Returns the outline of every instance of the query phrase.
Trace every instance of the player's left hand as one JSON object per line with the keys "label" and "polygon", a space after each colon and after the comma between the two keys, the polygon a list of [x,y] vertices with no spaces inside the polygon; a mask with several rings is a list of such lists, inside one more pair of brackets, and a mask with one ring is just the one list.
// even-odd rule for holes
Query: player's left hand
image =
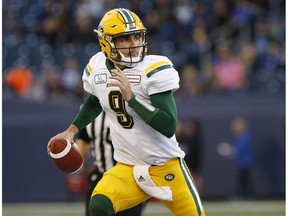
{"label": "player's left hand", "polygon": [[125,101],[129,102],[132,96],[132,90],[128,79],[121,69],[120,68],[116,66],[115,69],[111,70],[111,71],[113,74],[113,76],[108,77],[113,80],[117,80],[119,82],[114,82],[112,83],[119,87],[122,93],[122,95]]}

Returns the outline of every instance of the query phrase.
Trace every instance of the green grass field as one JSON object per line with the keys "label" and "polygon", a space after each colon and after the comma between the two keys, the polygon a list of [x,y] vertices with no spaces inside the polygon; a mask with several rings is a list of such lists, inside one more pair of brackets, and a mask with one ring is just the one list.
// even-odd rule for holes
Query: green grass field
{"label": "green grass field", "polygon": [[[278,200],[276,201],[219,201],[213,202],[211,201],[203,203],[207,216],[285,216],[285,200]],[[84,208],[82,203],[26,203],[10,204],[2,203],[2,215],[5,216],[80,216],[84,215]],[[155,202],[150,202],[144,211],[144,216],[173,216],[161,203]]]}

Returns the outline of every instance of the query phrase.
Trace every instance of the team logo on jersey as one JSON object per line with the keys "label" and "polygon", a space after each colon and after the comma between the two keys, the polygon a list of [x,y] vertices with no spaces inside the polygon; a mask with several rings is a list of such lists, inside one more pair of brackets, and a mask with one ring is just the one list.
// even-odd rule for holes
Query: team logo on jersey
{"label": "team logo on jersey", "polygon": [[107,75],[105,74],[97,74],[99,75],[95,75],[94,80],[95,84],[97,84],[106,83],[107,81]]}
{"label": "team logo on jersey", "polygon": [[138,74],[126,74],[127,77],[130,83],[140,83],[141,81],[141,76]]}
{"label": "team logo on jersey", "polygon": [[171,173],[168,174],[164,176],[166,177],[164,177],[166,181],[172,181],[175,177],[175,175]]}
{"label": "team logo on jersey", "polygon": [[117,87],[117,85],[113,83],[107,83],[106,85],[107,89],[109,87]]}

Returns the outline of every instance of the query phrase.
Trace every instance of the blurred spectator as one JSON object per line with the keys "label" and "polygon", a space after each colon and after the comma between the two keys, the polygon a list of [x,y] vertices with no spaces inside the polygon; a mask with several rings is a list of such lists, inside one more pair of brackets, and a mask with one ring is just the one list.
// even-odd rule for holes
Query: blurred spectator
{"label": "blurred spectator", "polygon": [[186,64],[193,64],[198,67],[202,69],[203,65],[204,62],[207,61],[207,57],[205,57],[205,54],[209,51],[210,47],[209,34],[208,36],[207,27],[205,22],[206,21],[201,18],[196,18],[198,19],[193,19],[193,22],[188,25],[185,26],[178,34],[178,42],[181,47],[181,51],[185,51],[186,55],[185,57],[186,61],[185,60]]}
{"label": "blurred spectator", "polygon": [[57,68],[53,66],[46,66],[45,68],[44,66],[42,73],[44,80],[44,84],[45,94],[48,99],[56,100],[58,99],[59,100],[63,99],[65,91],[61,81],[61,77],[59,72]]}
{"label": "blurred spectator", "polygon": [[199,72],[195,66],[191,64],[186,64],[181,71],[180,76],[180,89],[174,93],[178,95],[180,94],[184,96],[199,96],[204,94],[204,88]]}
{"label": "blurred spectator", "polygon": [[260,7],[255,4],[252,3],[252,2],[245,0],[236,0],[234,9],[232,9],[232,19],[234,24],[239,28],[246,26],[251,24],[255,16],[260,13]]}
{"label": "blurred spectator", "polygon": [[218,29],[221,31],[231,32],[233,28],[231,20],[231,7],[232,5],[230,1],[222,0],[215,0],[211,2],[212,4],[212,11],[209,26],[209,28],[213,31],[217,30],[218,27],[222,27]]}
{"label": "blurred spectator", "polygon": [[68,41],[79,46],[90,43],[97,43],[97,37],[95,33],[93,31],[94,28],[97,28],[98,23],[100,22],[100,17],[101,19],[103,14],[104,16],[104,12],[102,11],[104,6],[102,1],[101,0],[95,1],[87,0],[83,0],[78,2],[74,8],[75,8],[75,14],[72,19],[69,28]]}
{"label": "blurred spectator", "polygon": [[43,86],[41,80],[42,82],[42,77],[40,80],[38,77],[38,79],[34,77],[32,81],[29,89],[23,96],[24,98],[31,99],[37,101],[41,101],[45,100],[45,95]]}
{"label": "blurred spectator", "polygon": [[76,58],[74,57],[69,57],[65,59],[64,67],[64,71],[62,76],[61,79],[62,84],[67,94],[71,96],[78,96],[78,92],[79,86],[82,86],[82,79],[81,81],[82,73],[82,69],[81,71],[78,67],[78,62]]}
{"label": "blurred spectator", "polygon": [[267,50],[269,38],[269,25],[267,24],[267,20],[263,19],[260,19],[256,20],[254,27],[253,42],[254,43],[256,47],[257,53],[260,57],[264,55],[266,55],[265,54]]}
{"label": "blurred spectator", "polygon": [[212,89],[217,92],[228,93],[235,93],[240,92],[246,89],[247,85],[247,75],[243,64],[237,56],[233,55],[231,49],[227,43],[223,42],[218,44],[216,48],[217,56],[218,58],[213,65],[212,72],[210,77],[210,81]]}
{"label": "blurred spectator", "polygon": [[257,52],[254,44],[250,42],[245,42],[247,43],[242,44],[240,51],[240,59],[244,66],[245,66],[245,69],[249,75],[251,73],[256,70],[257,62]]}
{"label": "blurred spectator", "polygon": [[93,31],[93,29],[96,27],[93,25],[93,21],[91,17],[87,15],[85,17],[84,15],[82,16],[76,17],[75,24],[75,26],[71,30],[69,34],[70,39],[68,40],[75,44],[79,46],[79,45],[84,44],[95,42],[97,38]]}
{"label": "blurred spectator", "polygon": [[176,47],[175,47],[177,40],[177,33],[180,28],[179,27],[181,26],[178,21],[174,13],[173,12],[173,1],[167,0],[156,0],[155,3],[155,10],[158,15],[159,13],[160,22],[158,27],[157,25],[157,31],[159,31],[160,35],[160,40],[162,40],[160,44],[161,50],[160,48],[160,52],[161,52],[165,55],[171,54],[176,51]]}
{"label": "blurred spectator", "polygon": [[248,198],[252,195],[251,174],[251,170],[253,162],[252,138],[251,132],[248,126],[248,122],[243,117],[237,117],[232,120],[231,125],[231,129],[235,137],[232,146],[232,156],[235,158],[238,169],[238,175],[236,195],[242,198]]}
{"label": "blurred spectator", "polygon": [[106,9],[105,6],[107,6],[109,1],[99,0],[81,0],[77,2],[75,7],[76,9],[76,17],[80,18],[81,17],[90,16],[93,20],[95,19],[100,21],[104,14]]}
{"label": "blurred spectator", "polygon": [[6,80],[4,80],[7,86],[9,86],[18,96],[22,96],[29,91],[33,79],[33,75],[30,69],[26,67],[24,67],[20,66],[22,67],[17,67],[13,68],[6,73],[4,79]]}
{"label": "blurred spectator", "polygon": [[256,76],[257,72],[258,65],[259,59],[257,55],[257,53],[256,48],[254,44],[250,42],[243,43],[240,49],[239,57],[245,68],[245,70],[247,74],[247,82],[249,82],[249,90],[253,91],[259,88],[258,80]]}
{"label": "blurred spectator", "polygon": [[5,15],[5,22],[3,22],[3,32],[5,33],[12,32],[17,33],[15,32],[20,32],[22,27],[21,26],[20,21],[18,16],[18,12],[16,8],[12,9],[12,7],[4,7],[3,5],[3,11]]}
{"label": "blurred spectator", "polygon": [[158,28],[161,24],[161,19],[159,14],[154,10],[148,13],[147,14],[144,21],[146,25],[144,26],[147,28],[147,32],[149,32],[149,34],[147,36],[148,46],[148,50],[149,54],[155,54],[160,53],[160,48],[159,41],[161,40],[161,36],[159,32]]}
{"label": "blurred spectator", "polygon": [[213,1],[213,7],[214,13],[213,13],[215,20],[214,20],[216,24],[214,25],[216,26],[220,26],[229,22],[230,20],[230,6],[231,6],[228,1],[222,0],[215,0],[217,1]]}
{"label": "blurred spectator", "polygon": [[266,79],[273,76],[277,70],[281,69],[282,66],[284,69],[284,63],[282,57],[281,59],[282,54],[281,51],[280,44],[275,41],[269,41],[267,45],[267,52],[261,57],[260,58],[258,74],[265,79]]}
{"label": "blurred spectator", "polygon": [[58,46],[62,44],[67,42],[67,35],[69,19],[70,11],[70,6],[71,6],[69,2],[61,0],[56,2],[51,0],[47,0],[38,14],[37,19],[36,25],[37,27],[37,33],[47,40],[48,43],[53,46]]}
{"label": "blurred spectator", "polygon": [[234,137],[232,144],[226,143],[220,143],[218,146],[218,153],[222,156],[226,157],[235,161],[237,169],[237,176],[235,192],[233,198],[240,199],[245,199],[253,197],[253,189],[251,179],[251,171],[253,163],[253,141],[252,132],[251,132],[246,119],[242,117],[236,117],[231,120],[231,126],[230,124],[231,131]]}
{"label": "blurred spectator", "polygon": [[203,151],[203,145],[201,137],[201,126],[199,121],[197,120],[192,120],[185,122],[178,120],[178,123],[176,133],[177,140],[178,140],[181,146],[181,147],[185,152],[185,160],[190,171],[192,175],[198,190],[200,194],[201,193],[203,186],[201,175],[201,165],[203,157],[202,153]]}
{"label": "blurred spectator", "polygon": [[193,15],[193,9],[191,3],[191,1],[187,0],[178,0],[177,2],[176,0],[176,5],[174,9],[174,12],[178,21],[182,24],[180,25],[184,25],[190,22],[191,22]]}

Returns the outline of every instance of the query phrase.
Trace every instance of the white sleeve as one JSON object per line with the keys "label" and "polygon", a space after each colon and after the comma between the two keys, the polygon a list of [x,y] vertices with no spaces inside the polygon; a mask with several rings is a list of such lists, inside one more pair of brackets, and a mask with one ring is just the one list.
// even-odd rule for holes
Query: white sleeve
{"label": "white sleeve", "polygon": [[92,72],[92,67],[90,65],[90,61],[85,68],[83,72],[82,78],[83,86],[84,90],[89,93],[92,94],[93,90],[91,83],[91,76],[90,76]]}
{"label": "white sleeve", "polygon": [[[179,87],[179,77],[178,73],[174,68],[171,62],[167,57],[163,58],[162,56],[162,59],[155,62],[149,67],[153,69],[148,73],[148,77],[143,84],[144,87],[148,93],[150,95],[167,91],[171,90],[172,91],[176,91]],[[152,65],[156,65],[155,67]]]}
{"label": "white sleeve", "polygon": [[146,87],[147,91],[149,95],[150,95],[167,91],[172,90],[170,91],[174,91],[178,89],[179,87],[179,77],[178,73],[175,69],[171,68],[173,69],[166,69],[155,74],[149,78]]}
{"label": "white sleeve", "polygon": [[84,90],[89,93],[92,94],[93,94],[93,86],[92,88],[93,82],[93,74],[92,76],[93,70],[93,66],[98,64],[97,63],[99,62],[99,58],[101,54],[102,53],[97,53],[90,59],[88,64],[86,66],[83,72],[82,78],[83,86]]}

